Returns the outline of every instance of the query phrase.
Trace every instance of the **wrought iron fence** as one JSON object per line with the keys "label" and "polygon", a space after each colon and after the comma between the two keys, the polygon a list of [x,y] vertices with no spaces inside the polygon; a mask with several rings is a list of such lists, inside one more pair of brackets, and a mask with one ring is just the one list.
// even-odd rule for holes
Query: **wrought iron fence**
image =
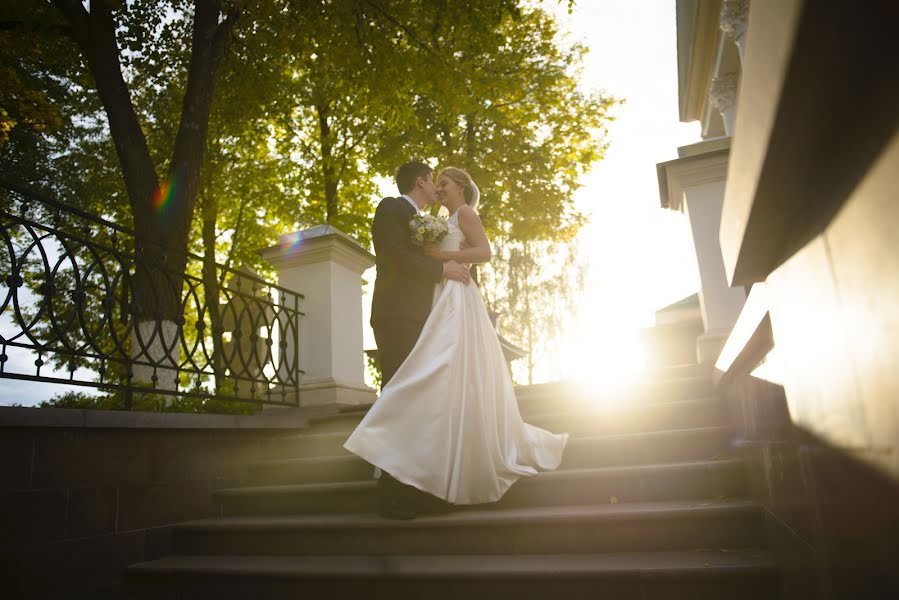
{"label": "wrought iron fence", "polygon": [[[260,404],[297,405],[302,372],[299,368],[298,344],[302,295],[272,284],[253,274],[206,261],[196,254],[176,254],[186,260],[170,260],[176,252],[161,247],[145,248],[132,230],[12,184],[0,180],[0,284],[8,288],[0,307],[0,377],[88,386],[121,395],[125,408],[132,409],[134,399],[159,395],[230,399]],[[159,310],[169,296],[172,311]]]}

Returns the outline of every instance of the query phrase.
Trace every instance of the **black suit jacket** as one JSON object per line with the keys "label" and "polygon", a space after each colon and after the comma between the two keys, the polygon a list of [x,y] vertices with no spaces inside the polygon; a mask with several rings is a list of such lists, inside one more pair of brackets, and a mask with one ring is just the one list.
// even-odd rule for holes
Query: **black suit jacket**
{"label": "black suit jacket", "polygon": [[441,262],[424,255],[419,247],[412,244],[409,222],[417,212],[406,199],[401,197],[387,197],[382,200],[377,207],[372,226],[372,234],[376,257],[376,277],[372,302],[371,319],[372,324],[385,319],[402,319],[424,323],[430,311],[434,287],[443,278],[443,266]]}

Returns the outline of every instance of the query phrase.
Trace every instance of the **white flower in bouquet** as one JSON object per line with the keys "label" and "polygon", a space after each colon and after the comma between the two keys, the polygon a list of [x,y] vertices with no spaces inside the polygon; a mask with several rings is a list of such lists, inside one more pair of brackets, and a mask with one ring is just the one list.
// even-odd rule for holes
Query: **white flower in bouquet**
{"label": "white flower in bouquet", "polygon": [[410,227],[413,244],[420,246],[427,244],[434,244],[438,243],[444,239],[448,233],[448,227],[445,219],[427,214],[418,214],[413,217],[410,222]]}

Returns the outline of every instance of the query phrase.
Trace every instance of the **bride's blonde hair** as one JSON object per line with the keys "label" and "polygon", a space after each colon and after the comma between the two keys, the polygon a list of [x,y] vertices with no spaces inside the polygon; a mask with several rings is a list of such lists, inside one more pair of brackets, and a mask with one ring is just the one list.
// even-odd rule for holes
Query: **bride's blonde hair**
{"label": "bride's blonde hair", "polygon": [[476,206],[473,181],[470,175],[462,169],[455,167],[446,167],[441,171],[439,176],[446,176],[460,186],[463,191],[463,196],[466,204],[470,206]]}

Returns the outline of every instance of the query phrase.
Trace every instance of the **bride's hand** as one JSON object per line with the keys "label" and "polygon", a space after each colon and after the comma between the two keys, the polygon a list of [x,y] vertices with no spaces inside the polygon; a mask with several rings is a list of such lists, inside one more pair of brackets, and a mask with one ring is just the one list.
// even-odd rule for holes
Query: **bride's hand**
{"label": "bride's hand", "polygon": [[432,244],[428,244],[423,247],[424,254],[428,256],[437,260],[442,261],[446,260],[443,251],[436,245]]}

